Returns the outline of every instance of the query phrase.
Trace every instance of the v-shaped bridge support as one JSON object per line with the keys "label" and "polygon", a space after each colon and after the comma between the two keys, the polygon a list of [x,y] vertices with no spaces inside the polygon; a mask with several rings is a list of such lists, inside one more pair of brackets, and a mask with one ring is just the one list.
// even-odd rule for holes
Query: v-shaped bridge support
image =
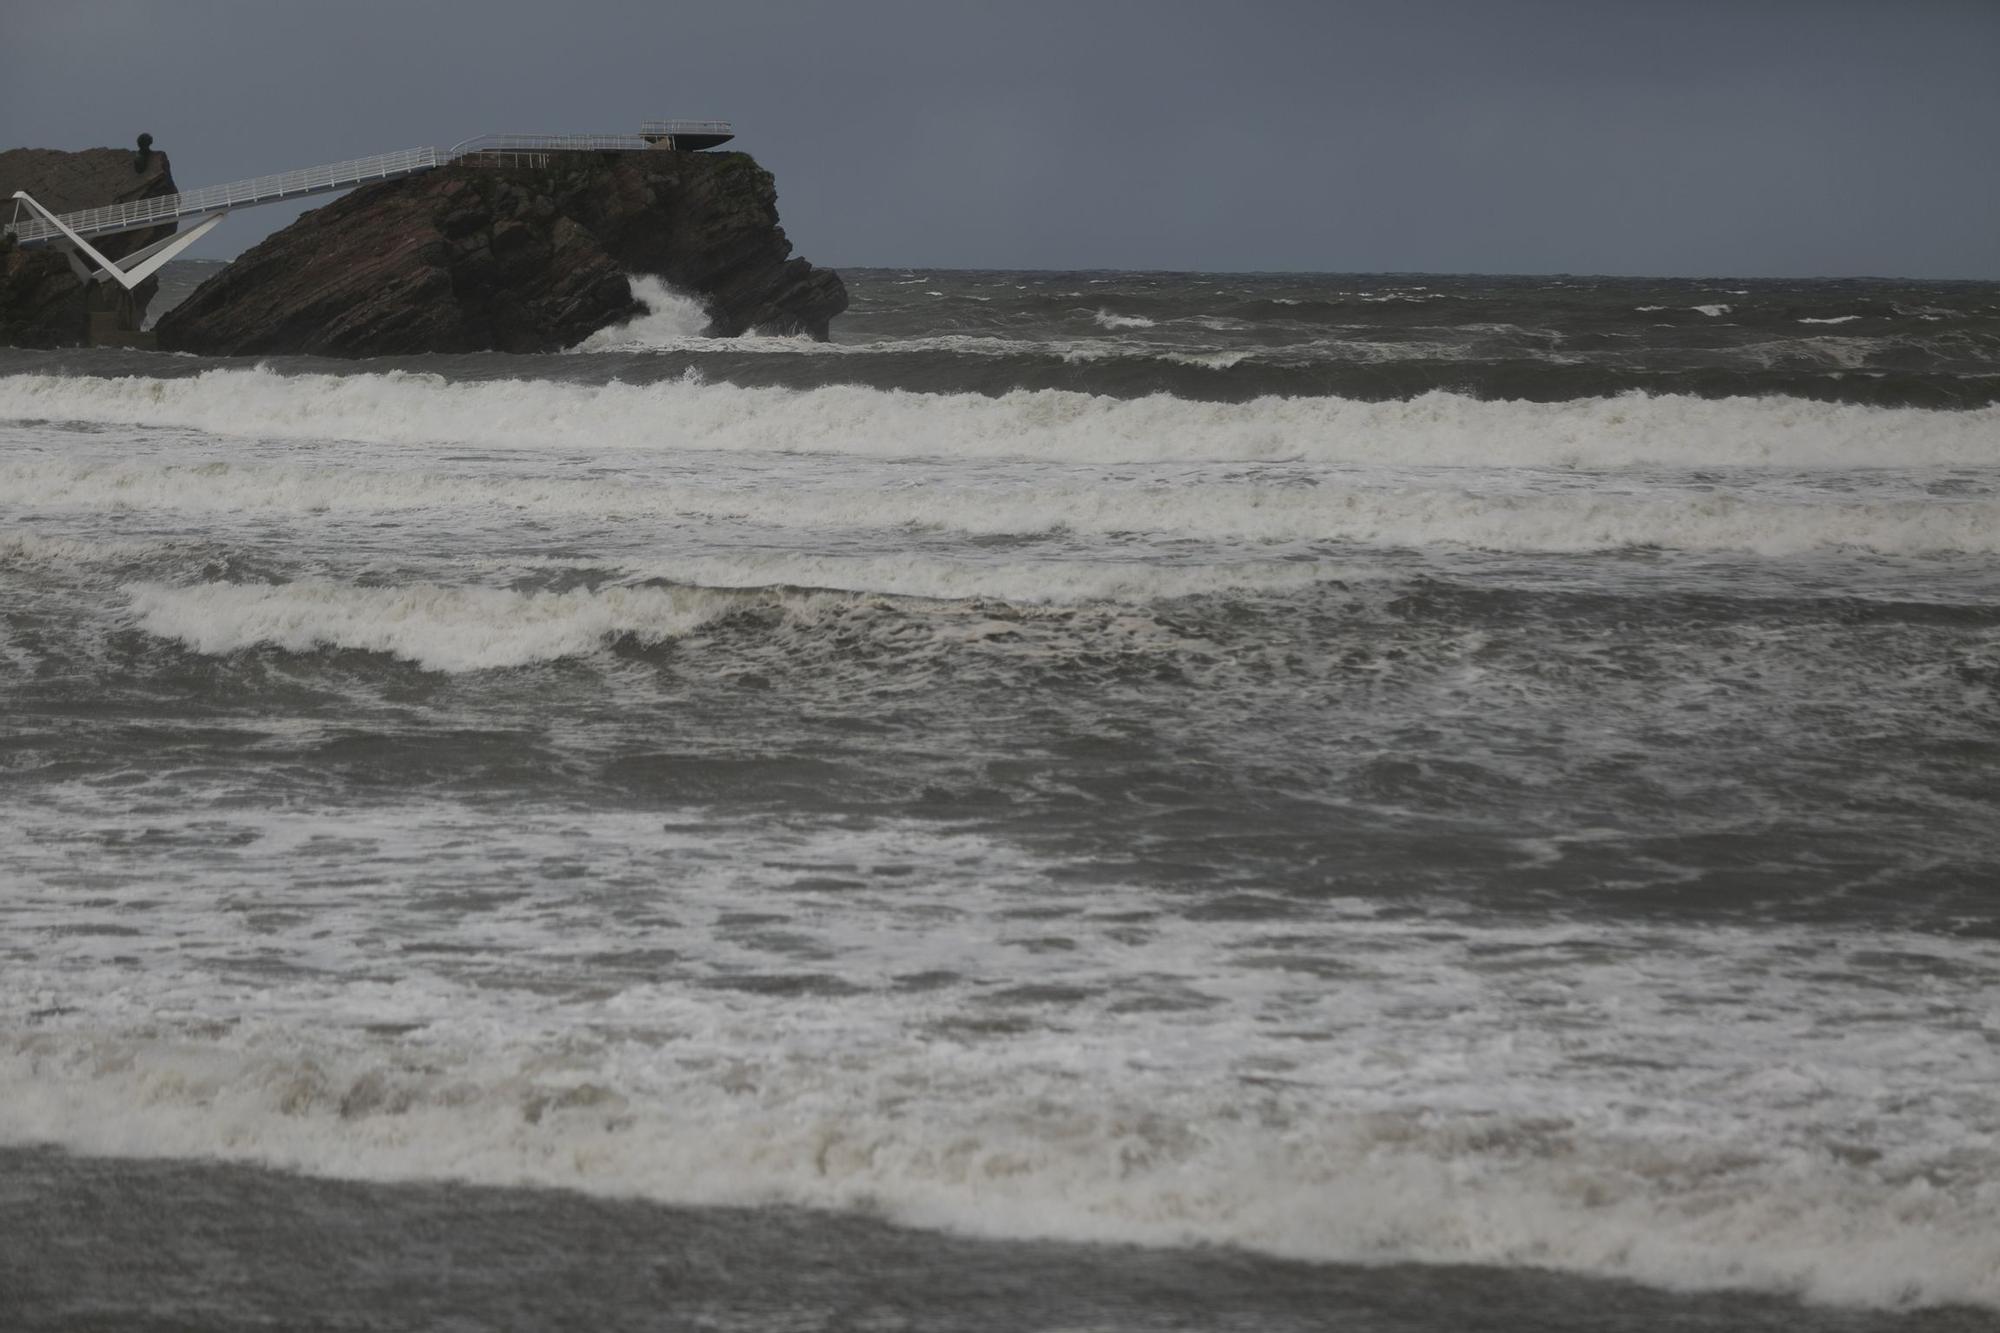
{"label": "v-shaped bridge support", "polygon": [[[128,290],[133,289],[215,227],[229,213],[227,207],[211,213],[189,228],[123,257],[129,269],[106,257],[24,191],[16,191],[13,197],[60,233],[65,240],[59,242],[78,277],[87,283],[110,276]],[[97,266],[94,270],[85,263],[86,258]]]}

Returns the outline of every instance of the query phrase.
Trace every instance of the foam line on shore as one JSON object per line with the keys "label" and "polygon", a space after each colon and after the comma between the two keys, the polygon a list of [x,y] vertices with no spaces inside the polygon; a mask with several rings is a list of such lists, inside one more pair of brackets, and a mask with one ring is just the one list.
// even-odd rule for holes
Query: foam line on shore
{"label": "foam line on shore", "polygon": [[1682,1289],[1757,1289],[1841,1304],[1888,1307],[1954,1302],[2000,1308],[2000,1246],[1981,1190],[1899,1178],[1896,1164],[1845,1163],[1809,1150],[1690,1137],[1678,1141],[1542,1116],[1324,1110],[1309,1092],[1078,1077],[1060,1053],[996,1069],[976,1047],[936,1047],[901,1063],[883,1053],[858,1072],[783,1044],[767,1058],[745,1048],[726,1061],[664,1062],[643,1044],[453,1055],[448,1048],[249,1038],[211,1042],[17,1032],[0,1034],[0,1138],[11,1144],[55,1142],[81,1152],[244,1160],[319,1174],[391,1181],[447,1179],[567,1188],[691,1205],[787,1204],[880,1212],[905,1223],[993,1236],[1171,1245],[1224,1243],[1307,1261],[1485,1263],[1570,1270]]}

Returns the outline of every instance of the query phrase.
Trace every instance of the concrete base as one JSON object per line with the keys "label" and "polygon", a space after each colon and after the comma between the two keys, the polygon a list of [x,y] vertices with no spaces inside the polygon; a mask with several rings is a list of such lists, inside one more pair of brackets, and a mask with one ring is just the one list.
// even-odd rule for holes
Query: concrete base
{"label": "concrete base", "polygon": [[126,320],[119,311],[94,310],[89,313],[86,340],[88,345],[122,347],[157,350],[157,340],[154,332],[125,327]]}

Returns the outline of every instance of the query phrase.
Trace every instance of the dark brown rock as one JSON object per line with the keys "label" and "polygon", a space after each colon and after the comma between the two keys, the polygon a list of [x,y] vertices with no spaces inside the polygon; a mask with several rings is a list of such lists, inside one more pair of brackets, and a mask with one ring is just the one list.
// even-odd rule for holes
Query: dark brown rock
{"label": "dark brown rock", "polygon": [[548,167],[461,165],[356,190],[264,240],[159,321],[161,346],[210,354],[310,354],[356,356],[485,350],[544,352],[573,346],[593,332],[639,313],[625,275],[648,273],[706,301],[716,336],[754,331],[827,337],[829,322],[848,302],[839,276],[796,258],[778,222],[773,179],[744,154],[653,151],[550,154]]}
{"label": "dark brown rock", "polygon": [[[112,322],[128,330],[138,330],[158,284],[150,279],[128,294],[117,282],[102,282],[86,288],[59,250],[46,246],[23,249],[0,237],[0,344],[31,346],[77,345],[88,341],[92,313],[115,316]],[[142,157],[130,149],[99,148],[72,152],[44,149],[15,149],[0,153],[0,217],[12,219],[16,205],[13,194],[24,189],[52,212],[62,213],[177,192],[166,153],[153,149]],[[91,239],[91,245],[116,260],[177,230],[169,225],[140,232]]]}

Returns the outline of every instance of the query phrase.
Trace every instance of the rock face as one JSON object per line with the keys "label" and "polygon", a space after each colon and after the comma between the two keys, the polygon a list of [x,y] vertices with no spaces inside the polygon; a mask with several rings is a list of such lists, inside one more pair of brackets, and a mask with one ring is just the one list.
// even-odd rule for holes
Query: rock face
{"label": "rock face", "polygon": [[311,354],[357,356],[486,350],[545,352],[572,346],[591,333],[640,313],[625,275],[648,273],[706,301],[713,335],[732,336],[749,330],[827,338],[829,321],[847,306],[839,275],[790,256],[790,243],[778,225],[773,178],[744,154],[654,150],[618,153],[551,153],[540,167],[503,159],[473,160],[403,180],[365,187],[308,214],[247,252],[158,322],[161,347],[210,354]]}
{"label": "rock face", "polygon": [[[91,329],[137,331],[158,285],[152,278],[130,293],[112,280],[85,287],[60,251],[46,245],[22,250],[8,236],[0,239],[0,344],[43,347],[80,344],[90,341]],[[12,220],[15,190],[25,190],[53,212],[60,213],[178,192],[166,154],[100,147],[76,152],[21,148],[0,153],[0,218]],[[91,240],[93,246],[114,260],[175,232],[174,225]]]}

